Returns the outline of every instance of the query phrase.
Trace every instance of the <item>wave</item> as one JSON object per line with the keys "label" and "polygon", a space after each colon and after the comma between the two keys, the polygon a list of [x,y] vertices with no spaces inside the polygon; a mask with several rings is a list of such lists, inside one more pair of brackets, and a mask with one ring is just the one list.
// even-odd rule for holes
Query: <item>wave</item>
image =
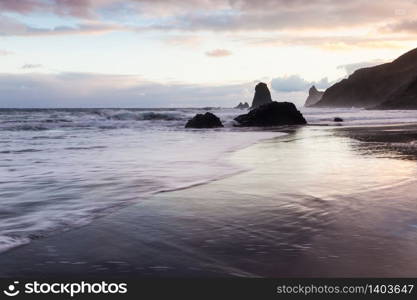
{"label": "wave", "polygon": [[22,115],[15,119],[3,118],[0,114],[0,131],[40,131],[69,129],[73,128],[77,129],[82,128],[116,129],[142,126],[140,121],[156,122],[160,121],[165,123],[184,120],[188,117],[185,113],[177,111],[154,111],[109,109],[94,110],[76,111],[58,115],[50,115],[46,112],[35,116],[28,114]]}
{"label": "wave", "polygon": [[21,150],[8,150],[0,151],[0,154],[19,154],[24,153],[39,152],[43,150],[35,149],[23,149]]}
{"label": "wave", "polygon": [[90,147],[68,147],[63,149],[68,150],[83,150],[100,149],[104,149],[108,147],[104,146],[92,146]]}
{"label": "wave", "polygon": [[250,170],[249,168],[239,168],[241,169],[237,169],[233,172],[231,172],[225,175],[215,177],[215,176],[211,178],[199,181],[198,181],[183,185],[179,185],[175,187],[168,188],[157,191],[156,193],[165,193],[184,190],[199,186],[208,184],[214,182],[233,176],[246,172]]}
{"label": "wave", "polygon": [[101,110],[96,113],[110,120],[127,121],[132,120],[140,121],[157,120],[164,120],[168,121],[179,120],[184,119],[185,116],[177,112],[155,112],[151,111],[141,112],[136,111],[124,110]]}
{"label": "wave", "polygon": [[[204,132],[176,131],[156,132],[151,129],[122,132],[100,132],[89,130],[74,133],[68,144],[67,139],[55,140],[50,144],[43,141],[34,143],[30,134],[22,133],[15,136],[30,138],[27,147],[21,144],[23,140],[11,139],[7,149],[33,151],[32,145],[38,145],[42,151],[35,157],[31,155],[24,156],[12,155],[3,158],[10,160],[7,164],[15,169],[7,180],[8,185],[7,190],[0,192],[1,204],[8,209],[0,219],[0,252],[28,243],[34,239],[41,238],[60,231],[85,225],[97,218],[147,198],[154,194],[185,189],[235,175],[246,170],[229,160],[229,154],[265,139],[273,138],[287,134],[276,132],[228,132],[210,131]],[[35,169],[19,168],[14,166],[25,166],[29,163],[39,163]],[[32,197],[25,197],[26,191],[33,192]],[[47,136],[41,132],[40,137]]]}
{"label": "wave", "polygon": [[1,127],[0,130],[17,131],[44,131],[49,129],[51,129],[47,127],[42,125],[36,124],[20,124],[22,125]]}
{"label": "wave", "polygon": [[73,122],[72,120],[64,119],[46,119],[44,120],[39,121],[42,123],[69,123]]}
{"label": "wave", "polygon": [[16,247],[24,245],[30,243],[30,239],[28,238],[21,238],[6,236],[1,236],[0,234],[0,253]]}

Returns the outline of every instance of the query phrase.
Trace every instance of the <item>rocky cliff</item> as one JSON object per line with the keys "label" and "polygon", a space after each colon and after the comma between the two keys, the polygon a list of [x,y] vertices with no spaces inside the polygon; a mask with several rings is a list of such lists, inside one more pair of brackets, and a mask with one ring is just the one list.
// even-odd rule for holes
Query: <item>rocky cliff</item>
{"label": "rocky cliff", "polygon": [[368,68],[360,69],[356,71],[349,77],[333,85],[325,91],[320,101],[312,106],[319,107],[357,107],[387,109],[417,109],[417,48],[397,58],[392,62]]}

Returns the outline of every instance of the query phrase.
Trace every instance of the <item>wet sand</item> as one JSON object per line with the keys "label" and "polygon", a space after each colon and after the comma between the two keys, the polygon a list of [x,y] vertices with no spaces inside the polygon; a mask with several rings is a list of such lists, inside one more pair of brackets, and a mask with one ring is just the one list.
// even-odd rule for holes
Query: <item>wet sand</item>
{"label": "wet sand", "polygon": [[[336,132],[339,134],[344,135],[357,140],[365,142],[360,144],[361,149],[368,149],[378,154],[391,153],[400,154],[402,158],[415,160],[417,157],[417,124],[403,124],[401,125],[373,126],[365,127],[358,127],[342,128]],[[410,145],[404,145],[408,143]]]}
{"label": "wet sand", "polygon": [[370,277],[417,277],[417,193],[415,156],[408,150],[396,151],[415,140],[417,125],[402,125],[385,127],[330,128],[312,126],[291,130],[288,136],[267,140],[232,154],[228,160],[246,168],[246,172],[217,181],[187,189],[159,194],[96,220],[87,226],[33,240],[30,244],[0,254],[0,277],[9,277],[99,276],[108,277]]}

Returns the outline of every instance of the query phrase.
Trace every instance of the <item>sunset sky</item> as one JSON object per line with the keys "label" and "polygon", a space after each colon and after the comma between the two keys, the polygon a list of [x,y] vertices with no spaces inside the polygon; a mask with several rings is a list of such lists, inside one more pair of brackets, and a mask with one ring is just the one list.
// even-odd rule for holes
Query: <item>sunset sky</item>
{"label": "sunset sky", "polygon": [[181,0],[0,0],[0,107],[173,107],[196,106],[232,106],[241,101],[251,101],[254,85],[259,80],[269,84],[275,100],[287,100],[302,104],[309,87],[314,84],[323,89],[359,68],[389,61],[417,46],[417,0],[341,1],[319,0]]}

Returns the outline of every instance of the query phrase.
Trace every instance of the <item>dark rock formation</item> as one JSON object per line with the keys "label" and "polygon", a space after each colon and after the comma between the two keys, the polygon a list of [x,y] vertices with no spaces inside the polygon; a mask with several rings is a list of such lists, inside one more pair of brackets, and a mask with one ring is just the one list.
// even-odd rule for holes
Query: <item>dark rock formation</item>
{"label": "dark rock formation", "polygon": [[417,109],[417,48],[397,58],[392,62],[373,67],[360,69],[356,71],[349,77],[337,83],[326,90],[321,100],[313,106],[320,107],[357,107],[387,109]]}
{"label": "dark rock formation", "polygon": [[324,93],[323,91],[318,91],[314,85],[310,88],[309,93],[309,95],[306,101],[304,106],[307,107],[312,106],[320,101]]}
{"label": "dark rock formation", "polygon": [[241,102],[235,107],[233,108],[238,109],[249,109],[249,105],[246,101],[245,103]]}
{"label": "dark rock formation", "polygon": [[334,122],[343,122],[344,120],[343,119],[339,117],[335,117],[334,120]]}
{"label": "dark rock formation", "polygon": [[255,88],[255,93],[252,104],[251,108],[253,109],[265,104],[272,102],[272,100],[270,92],[266,83],[261,82],[257,84]]}
{"label": "dark rock formation", "polygon": [[185,128],[210,128],[223,127],[223,125],[219,118],[213,114],[209,112],[207,112],[203,115],[204,114],[198,114],[191,119],[186,123]]}
{"label": "dark rock formation", "polygon": [[386,101],[379,105],[374,108],[377,109],[410,109],[417,110],[417,76],[413,81],[397,90],[397,92],[390,96]]}
{"label": "dark rock formation", "polygon": [[292,125],[305,124],[307,123],[302,114],[298,111],[296,107],[293,103],[285,102],[277,102],[273,101],[273,102],[263,105],[257,108],[252,110],[247,114],[241,115],[233,119],[239,123],[238,127],[239,126],[249,126],[247,127],[256,126],[269,126]]}

